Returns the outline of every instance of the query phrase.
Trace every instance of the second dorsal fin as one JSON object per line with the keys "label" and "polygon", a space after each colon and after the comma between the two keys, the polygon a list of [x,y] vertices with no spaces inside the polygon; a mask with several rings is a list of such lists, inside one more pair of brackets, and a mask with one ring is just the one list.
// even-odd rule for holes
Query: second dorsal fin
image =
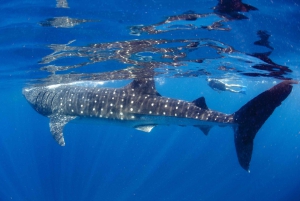
{"label": "second dorsal fin", "polygon": [[140,79],[136,79],[131,82],[131,83],[124,87],[128,90],[128,91],[136,93],[152,95],[161,96],[156,90],[155,85],[154,79],[152,78],[142,78]]}
{"label": "second dorsal fin", "polygon": [[200,108],[208,110],[208,108],[206,104],[205,98],[203,97],[201,97],[191,102],[194,103],[197,107],[201,107]]}

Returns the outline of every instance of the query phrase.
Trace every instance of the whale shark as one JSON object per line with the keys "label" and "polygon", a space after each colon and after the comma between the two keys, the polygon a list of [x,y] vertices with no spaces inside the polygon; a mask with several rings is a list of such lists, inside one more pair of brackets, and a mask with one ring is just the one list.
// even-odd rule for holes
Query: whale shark
{"label": "whale shark", "polygon": [[212,126],[232,126],[234,133],[234,139],[238,160],[242,168],[248,171],[251,159],[253,148],[253,142],[257,132],[272,113],[288,96],[292,90],[292,85],[298,82],[291,80],[283,81],[255,97],[231,115],[209,109],[203,96],[191,102],[171,98],[162,96],[158,93],[155,87],[155,82],[153,78],[135,79],[126,86],[119,88],[112,88],[83,86],[79,86],[71,83],[67,84],[56,84],[44,86],[25,87],[22,91],[26,99],[37,112],[50,119],[50,131],[54,138],[60,146],[65,146],[65,142],[63,134],[64,127],[68,122],[72,122],[90,120],[96,120],[97,122],[118,124],[131,127],[144,132],[150,132],[155,126],[165,125],[193,126],[199,128],[203,133],[207,135]]}

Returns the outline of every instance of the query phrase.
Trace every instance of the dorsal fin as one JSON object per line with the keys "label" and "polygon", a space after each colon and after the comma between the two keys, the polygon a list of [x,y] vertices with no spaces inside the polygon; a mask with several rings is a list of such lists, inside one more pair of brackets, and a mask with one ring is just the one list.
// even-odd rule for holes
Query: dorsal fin
{"label": "dorsal fin", "polygon": [[208,108],[206,104],[205,99],[204,97],[201,97],[191,102],[194,103],[197,107],[201,107],[200,108],[208,110]]}
{"label": "dorsal fin", "polygon": [[154,79],[150,78],[143,78],[141,79],[136,79],[131,82],[131,83],[124,87],[128,90],[128,91],[136,93],[146,94],[151,95],[162,96],[156,91]]}

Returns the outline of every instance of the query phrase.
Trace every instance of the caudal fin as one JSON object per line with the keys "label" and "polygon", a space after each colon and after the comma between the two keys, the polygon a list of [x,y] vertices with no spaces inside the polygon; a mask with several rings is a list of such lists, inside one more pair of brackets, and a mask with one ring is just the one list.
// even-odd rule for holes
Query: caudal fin
{"label": "caudal fin", "polygon": [[264,123],[277,107],[286,99],[292,90],[292,84],[296,84],[299,82],[291,80],[287,80],[280,83],[276,85],[270,89],[260,94],[254,98],[234,113],[234,117],[235,121],[238,125],[234,130],[235,145],[239,163],[245,170],[249,171],[249,166],[251,159],[253,147],[253,141],[257,132],[261,128]]}

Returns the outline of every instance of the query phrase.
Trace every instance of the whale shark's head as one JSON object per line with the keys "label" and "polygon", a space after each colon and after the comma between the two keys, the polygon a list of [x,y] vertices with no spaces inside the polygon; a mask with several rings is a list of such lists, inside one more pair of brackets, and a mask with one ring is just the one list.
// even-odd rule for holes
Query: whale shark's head
{"label": "whale shark's head", "polygon": [[32,105],[34,105],[36,101],[36,97],[38,96],[39,92],[35,87],[31,88],[26,88],[28,87],[22,89],[22,93],[25,97],[28,102]]}
{"label": "whale shark's head", "polygon": [[26,99],[35,110],[41,114],[46,116],[50,114],[51,114],[51,109],[46,107],[43,107],[43,100],[44,96],[46,96],[48,91],[47,88],[43,87],[26,87],[22,89],[22,93],[25,97]]}

